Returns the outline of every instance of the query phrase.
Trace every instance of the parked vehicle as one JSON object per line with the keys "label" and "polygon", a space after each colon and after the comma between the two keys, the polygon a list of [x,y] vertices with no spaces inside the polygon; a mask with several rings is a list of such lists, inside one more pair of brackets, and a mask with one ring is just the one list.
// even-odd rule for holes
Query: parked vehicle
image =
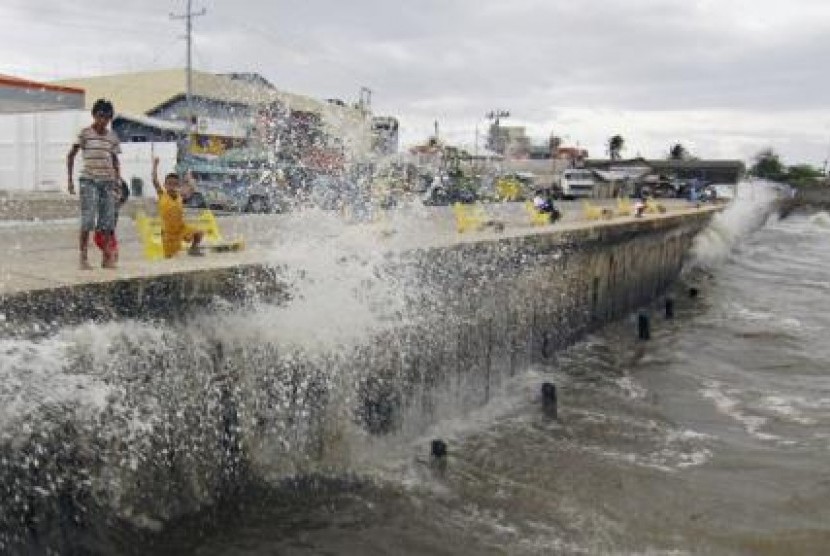
{"label": "parked vehicle", "polygon": [[286,211],[288,200],[288,191],[275,180],[260,171],[221,167],[216,165],[193,165],[188,169],[193,176],[195,191],[188,201],[188,206],[196,208],[207,208],[232,211],[261,213]]}
{"label": "parked vehicle", "polygon": [[563,199],[592,198],[595,196],[595,190],[596,182],[594,174],[590,170],[582,169],[566,169],[562,173],[557,191],[557,195]]}
{"label": "parked vehicle", "polygon": [[421,198],[424,205],[449,205],[457,202],[462,203],[475,203],[478,197],[471,184],[466,182],[458,183],[444,176],[443,178],[436,178]]}

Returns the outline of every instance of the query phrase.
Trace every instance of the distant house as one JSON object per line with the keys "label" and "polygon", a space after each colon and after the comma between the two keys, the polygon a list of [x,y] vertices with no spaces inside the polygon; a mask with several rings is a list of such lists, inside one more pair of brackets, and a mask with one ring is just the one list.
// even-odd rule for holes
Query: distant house
{"label": "distant house", "polygon": [[744,162],[737,160],[690,160],[656,159],[648,160],[641,157],[624,160],[590,159],[584,160],[584,167],[595,171],[600,176],[613,176],[613,180],[622,177],[627,177],[633,180],[639,180],[651,177],[686,180],[695,178],[708,183],[736,183],[746,174],[746,168]]}
{"label": "distant house", "polygon": [[372,135],[372,148],[374,152],[383,155],[387,155],[396,154],[399,149],[399,123],[397,119],[393,117],[373,117],[371,123]]}

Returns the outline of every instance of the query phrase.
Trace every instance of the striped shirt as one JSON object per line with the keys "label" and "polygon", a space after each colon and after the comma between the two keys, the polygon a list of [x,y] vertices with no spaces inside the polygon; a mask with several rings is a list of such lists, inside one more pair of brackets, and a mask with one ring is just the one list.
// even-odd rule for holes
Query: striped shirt
{"label": "striped shirt", "polygon": [[82,150],[84,165],[80,177],[88,179],[112,181],[116,180],[116,175],[113,157],[121,152],[119,140],[116,134],[109,128],[104,134],[100,134],[90,126],[81,130],[75,142]]}

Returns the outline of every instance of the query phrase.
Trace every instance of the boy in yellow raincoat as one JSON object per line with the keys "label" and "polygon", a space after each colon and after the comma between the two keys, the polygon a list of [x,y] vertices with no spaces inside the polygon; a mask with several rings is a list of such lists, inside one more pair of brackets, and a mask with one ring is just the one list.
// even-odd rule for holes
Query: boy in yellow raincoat
{"label": "boy in yellow raincoat", "polygon": [[164,187],[159,184],[158,173],[159,157],[153,159],[152,181],[158,196],[158,214],[161,221],[163,252],[166,259],[174,256],[181,250],[183,241],[191,243],[187,254],[197,256],[204,255],[199,246],[202,239],[202,232],[189,227],[186,223],[184,217],[184,196],[189,197],[193,191],[192,183],[187,179],[184,188],[181,187],[179,177],[176,173],[170,173],[165,176]]}

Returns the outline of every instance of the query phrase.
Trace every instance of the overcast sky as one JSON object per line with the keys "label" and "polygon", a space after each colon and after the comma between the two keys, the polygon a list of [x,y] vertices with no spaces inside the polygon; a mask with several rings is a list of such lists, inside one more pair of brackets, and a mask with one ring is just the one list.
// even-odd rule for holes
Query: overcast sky
{"label": "overcast sky", "polygon": [[[506,125],[527,125],[529,134],[540,141],[554,133],[589,149],[592,156],[605,156],[607,138],[619,132],[626,140],[625,156],[664,157],[672,143],[681,142],[696,156],[748,158],[768,145],[780,152],[787,163],[806,162],[821,166],[830,153],[830,0],[409,0],[194,0],[194,9],[206,8],[207,14],[194,20],[194,68],[209,71],[251,71],[261,73],[279,88],[323,98],[337,97],[355,101],[361,86],[372,88],[375,113],[399,116],[404,144],[424,141],[438,119],[442,137],[472,146],[477,125],[483,135],[487,125],[485,114],[495,108],[511,111]],[[183,66],[185,59],[182,21],[171,21],[168,14],[185,10],[185,0],[3,0],[0,10],[0,72],[42,80]]]}

